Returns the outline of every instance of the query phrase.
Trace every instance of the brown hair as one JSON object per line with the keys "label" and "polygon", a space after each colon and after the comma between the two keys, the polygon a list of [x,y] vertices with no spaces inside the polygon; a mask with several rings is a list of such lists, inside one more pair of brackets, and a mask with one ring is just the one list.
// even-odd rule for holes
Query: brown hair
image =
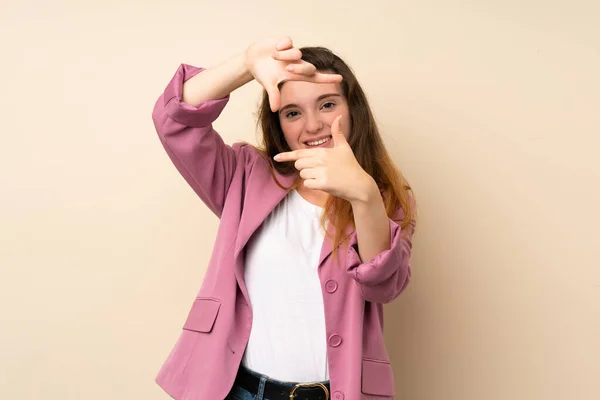
{"label": "brown hair", "polygon": [[[404,212],[403,219],[398,221],[402,228],[415,223],[416,215],[415,205],[411,188],[392,160],[383,143],[365,94],[351,69],[343,60],[325,47],[305,47],[300,49],[302,53],[302,59],[314,65],[318,71],[340,74],[343,78],[340,84],[349,106],[351,129],[348,141],[359,164],[373,178],[382,192],[387,213],[390,218],[396,217],[399,206]],[[298,173],[292,163],[272,163],[272,157],[281,152],[291,151],[284,137],[277,112],[273,113],[270,108],[268,94],[264,91],[258,114],[258,126],[262,134],[261,152],[268,163],[276,183],[281,186],[273,173],[273,168],[285,175]],[[329,196],[320,222],[324,228],[326,220],[335,227],[333,243],[335,249],[347,238],[342,238],[345,227],[349,224],[355,229],[352,208],[348,201],[334,196]],[[299,175],[294,185],[290,189],[296,188],[301,181]]]}

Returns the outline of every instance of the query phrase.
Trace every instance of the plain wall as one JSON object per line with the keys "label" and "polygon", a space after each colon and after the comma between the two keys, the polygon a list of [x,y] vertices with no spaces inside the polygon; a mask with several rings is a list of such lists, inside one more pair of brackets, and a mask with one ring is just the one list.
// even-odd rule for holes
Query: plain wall
{"label": "plain wall", "polygon": [[[600,192],[600,5],[596,0],[548,1],[300,1],[124,1],[82,2],[60,1],[3,1],[0,7],[0,33],[2,38],[0,184],[0,398],[57,400],[168,399],[153,380],[176,340],[207,265],[218,222],[178,174],[160,145],[151,120],[152,106],[181,62],[208,67],[242,51],[254,39],[274,35],[290,35],[297,45],[326,45],[350,63],[367,93],[389,149],[416,192],[420,215],[413,251],[413,281],[396,302],[386,308],[386,336],[396,375],[398,400],[590,400],[600,398],[600,240],[598,235]],[[238,91],[215,125],[227,142],[255,139],[254,114],[261,90],[254,82]]]}

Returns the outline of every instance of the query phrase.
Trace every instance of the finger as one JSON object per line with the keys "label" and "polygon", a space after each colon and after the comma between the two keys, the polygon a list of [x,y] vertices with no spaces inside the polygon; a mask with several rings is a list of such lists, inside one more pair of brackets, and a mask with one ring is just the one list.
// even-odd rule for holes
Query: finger
{"label": "finger", "polygon": [[293,43],[291,38],[288,36],[286,36],[279,39],[276,44],[276,49],[279,51],[285,50],[289,49],[293,47]]}
{"label": "finger", "polygon": [[306,158],[301,158],[295,161],[294,166],[297,170],[302,170],[308,168],[314,168],[323,165],[323,162],[319,159],[315,157],[304,157]]}
{"label": "finger", "polygon": [[317,72],[314,77],[316,83],[337,83],[342,81],[343,79],[342,75],[338,74],[327,73],[323,73]]}
{"label": "finger", "polygon": [[334,146],[335,147],[339,147],[339,146],[347,144],[347,141],[344,135],[342,130],[341,121],[342,115],[339,115],[333,122],[331,126],[332,138]]}
{"label": "finger", "polygon": [[277,87],[267,89],[267,95],[268,93],[270,107],[272,112],[276,112],[279,108],[280,102],[280,93]]}
{"label": "finger", "polygon": [[342,75],[337,74],[323,73],[317,72],[314,74],[309,76],[299,75],[293,79],[306,81],[316,83],[340,83],[343,79]]}
{"label": "finger", "polygon": [[305,62],[300,62],[302,63],[297,63],[289,64],[286,68],[287,71],[294,74],[311,76],[315,74],[316,72],[316,67],[312,64]]}
{"label": "finger", "polygon": [[280,153],[274,156],[274,160],[279,162],[294,161],[304,157],[309,157],[313,154],[310,154],[314,151],[310,149],[300,149],[302,150],[297,150],[293,151]]}
{"label": "finger", "polygon": [[279,61],[296,61],[301,59],[302,55],[302,54],[299,49],[295,48],[285,50],[281,51],[277,51],[272,54],[272,58]]}
{"label": "finger", "polygon": [[342,75],[338,74],[317,72],[314,77],[316,82],[329,83],[337,83],[342,81],[343,79]]}
{"label": "finger", "polygon": [[316,179],[318,176],[318,172],[313,168],[308,168],[301,170],[299,173],[300,177],[306,180],[307,179]]}
{"label": "finger", "polygon": [[304,186],[309,189],[313,189],[322,190],[323,188],[318,179],[305,179],[303,182]]}

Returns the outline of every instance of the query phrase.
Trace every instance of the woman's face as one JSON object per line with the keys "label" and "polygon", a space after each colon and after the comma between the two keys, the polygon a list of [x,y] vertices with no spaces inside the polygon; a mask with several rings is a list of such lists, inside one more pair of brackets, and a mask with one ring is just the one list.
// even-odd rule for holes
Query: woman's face
{"label": "woman's face", "polygon": [[334,147],[331,138],[331,125],[337,116],[342,115],[341,128],[344,135],[348,140],[350,129],[350,120],[348,104],[344,96],[341,85],[336,83],[316,83],[301,81],[288,81],[283,84],[280,89],[281,96],[280,101],[281,106],[278,112],[280,124],[287,142],[291,150],[325,147]]}

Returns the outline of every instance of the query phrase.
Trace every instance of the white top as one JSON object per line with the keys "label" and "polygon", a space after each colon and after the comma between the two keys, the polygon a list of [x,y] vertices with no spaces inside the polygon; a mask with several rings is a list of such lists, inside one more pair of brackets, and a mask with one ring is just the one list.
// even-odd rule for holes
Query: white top
{"label": "white top", "polygon": [[319,219],[323,209],[308,202],[293,189],[278,205],[261,225],[249,242],[246,250],[245,279],[253,313],[253,322],[249,341],[242,362],[247,368],[281,381],[310,382],[328,380],[327,349],[323,297],[321,286],[317,271],[324,235]]}

